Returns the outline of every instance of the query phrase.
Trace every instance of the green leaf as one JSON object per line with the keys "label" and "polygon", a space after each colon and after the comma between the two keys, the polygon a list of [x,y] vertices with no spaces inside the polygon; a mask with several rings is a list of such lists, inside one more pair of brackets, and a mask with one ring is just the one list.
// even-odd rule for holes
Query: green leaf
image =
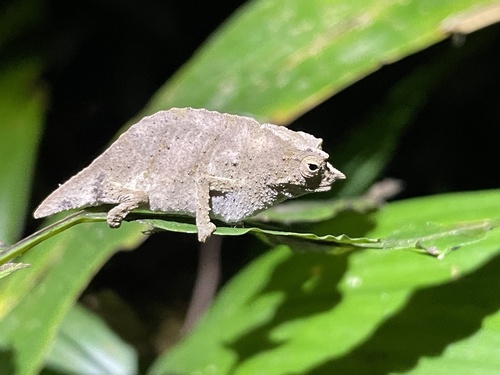
{"label": "green leaf", "polygon": [[[476,242],[484,238],[489,231],[500,227],[500,216],[493,219],[483,219],[442,224],[431,221],[427,217],[421,221],[415,220],[410,224],[400,225],[399,229],[389,236],[382,238],[352,238],[345,234],[336,236],[331,234],[319,235],[312,233],[273,229],[267,229],[248,225],[244,227],[236,227],[218,226],[213,235],[230,236],[237,236],[252,233],[264,238],[271,244],[285,244],[295,250],[320,251],[328,251],[338,253],[362,248],[383,249],[419,249],[428,254],[443,257],[450,251],[455,251],[465,244]],[[188,233],[197,233],[196,225],[192,223],[166,220],[162,219],[139,219],[139,221],[150,225],[153,231],[160,230]],[[295,204],[291,203],[285,207],[289,206],[293,209],[298,208],[300,212],[290,211],[302,218],[307,218],[307,212],[316,208],[319,202],[313,201],[306,201]],[[323,211],[319,208],[319,215],[324,215],[328,220],[332,210]],[[333,224],[329,229],[330,233],[338,231]],[[326,225],[332,225],[332,222],[326,222]],[[285,209],[282,213],[291,212]],[[324,227],[325,223],[320,224]]]}
{"label": "green leaf", "polygon": [[0,53],[0,88],[0,247],[11,244],[17,240],[23,230],[37,152],[37,148],[43,124],[46,105],[46,95],[45,88],[39,82],[44,65],[41,58],[32,51],[27,49],[23,51],[22,57],[17,56],[12,41],[43,20],[42,12],[43,4],[39,0],[15,1],[4,5],[0,14]]}
{"label": "green leaf", "polygon": [[[207,315],[183,342],[160,359],[151,370],[150,374],[255,374],[265,370],[266,374],[386,373],[401,372],[414,368],[421,357],[432,356],[432,360],[422,362],[426,371],[414,373],[439,373],[441,368],[458,368],[452,361],[461,353],[467,352],[467,359],[473,361],[477,368],[492,369],[498,365],[496,346],[487,345],[498,341],[492,338],[500,327],[496,292],[500,250],[500,227],[490,227],[466,235],[446,232],[460,247],[441,259],[395,250],[365,250],[338,256],[316,253],[293,253],[285,246],[277,247],[254,261],[225,286]],[[416,199],[389,204],[373,215],[375,227],[366,234],[370,237],[397,238],[406,227],[421,235],[433,236],[438,228],[460,227],[463,223],[482,222],[498,223],[500,216],[500,190],[452,194]],[[486,327],[480,326],[485,316],[490,316]],[[476,350],[476,339],[481,342]]]}
{"label": "green leaf", "polygon": [[88,223],[70,229],[37,245],[35,251],[28,252],[20,257],[21,261],[31,264],[29,271],[20,271],[6,278],[0,280],[0,316],[3,316],[0,328],[0,343],[4,350],[0,357],[5,357],[8,349],[16,354],[4,366],[16,369],[17,373],[28,374],[37,374],[48,351],[51,347],[59,326],[81,292],[93,276],[112,254],[119,250],[132,249],[138,246],[145,238],[140,232],[141,226],[136,223],[124,223],[122,229],[110,230],[105,223]]}
{"label": "green leaf", "polygon": [[36,84],[42,69],[42,65],[31,61],[30,63],[20,63],[15,66],[0,70],[0,175],[2,179],[0,186],[0,243],[9,244],[14,242],[22,232],[31,185],[37,147],[44,119],[45,101],[43,88]]}
{"label": "green leaf", "polygon": [[126,344],[110,330],[102,320],[80,305],[75,305],[64,318],[53,347],[47,359],[47,367],[67,374],[103,374],[130,375],[137,374],[138,369],[137,356],[133,348]]}
{"label": "green leaf", "polygon": [[150,104],[146,112],[150,113],[175,106],[183,107],[187,106],[214,109],[237,114],[249,114],[258,119],[280,124],[287,123],[342,89],[386,64],[400,59],[440,41],[449,35],[441,29],[443,21],[460,12],[492,3],[492,1],[462,0],[422,1],[424,0],[361,2],[310,0],[285,0],[271,1],[261,0],[249,2],[227,21],[177,74],[163,87]]}
{"label": "green leaf", "polygon": [[[271,242],[284,242],[297,249],[301,249],[308,244],[308,250],[335,251],[336,248],[340,248],[344,251],[359,248],[377,248],[381,246],[377,239],[363,238],[351,238],[346,235],[338,235],[340,236],[329,235],[319,236],[312,233],[304,233],[265,229],[256,227],[245,227],[243,228],[218,226],[213,235],[230,236],[237,236],[252,233],[263,236]],[[139,221],[149,224],[155,230],[159,229],[177,232],[192,233],[197,233],[197,229],[195,224],[183,223],[172,221],[153,219],[144,219]]]}

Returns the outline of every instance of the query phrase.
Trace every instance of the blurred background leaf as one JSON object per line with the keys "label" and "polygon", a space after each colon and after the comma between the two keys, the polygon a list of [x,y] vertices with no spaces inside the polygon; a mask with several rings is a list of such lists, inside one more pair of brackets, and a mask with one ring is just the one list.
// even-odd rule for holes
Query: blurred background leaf
{"label": "blurred background leaf", "polygon": [[[84,224],[70,229],[38,245],[35,249],[21,256],[22,261],[32,265],[28,273],[18,272],[0,281],[2,300],[2,323],[0,327],[0,342],[5,347],[7,342],[16,355],[9,364],[20,374],[34,374],[38,373],[48,352],[53,346],[56,333],[65,316],[90,280],[109,258],[113,254],[120,250],[134,249],[143,241],[144,235],[140,234],[140,225],[133,223],[125,223],[123,227],[115,231],[110,231],[104,222],[94,224]],[[103,356],[108,355],[103,351]]]}
{"label": "blurred background leaf", "polygon": [[76,373],[92,375],[108,374],[125,375],[137,374],[138,369],[137,354],[135,350],[125,343],[110,330],[102,320],[77,304],[64,318],[54,345],[48,358],[47,367],[62,373]]}
{"label": "blurred background leaf", "polygon": [[258,119],[280,124],[286,124],[342,89],[381,67],[427,47],[447,37],[441,25],[445,19],[465,10],[492,3],[492,1],[447,1],[436,2],[416,0],[401,2],[387,1],[350,3],[343,1],[316,0],[305,2],[298,0],[281,0],[270,2],[261,0],[247,3],[220,28],[185,66],[156,94],[146,111],[154,112],[161,108],[193,106],[240,114],[249,114]]}
{"label": "blurred background leaf", "polygon": [[42,65],[35,61],[22,61],[15,64],[6,61],[0,71],[0,174],[2,181],[0,185],[0,244],[11,244],[16,241],[23,232],[24,224],[26,219],[38,144],[44,119],[45,107],[45,93],[39,82]]}

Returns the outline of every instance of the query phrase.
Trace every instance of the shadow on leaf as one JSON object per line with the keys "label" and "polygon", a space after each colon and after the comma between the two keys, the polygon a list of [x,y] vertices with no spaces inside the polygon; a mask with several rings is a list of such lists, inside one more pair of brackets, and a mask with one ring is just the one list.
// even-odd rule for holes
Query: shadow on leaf
{"label": "shadow on leaf", "polygon": [[15,374],[14,359],[14,355],[12,351],[4,348],[0,348],[0,374]]}
{"label": "shadow on leaf", "polygon": [[480,330],[483,320],[489,315],[498,311],[500,305],[498,269],[500,268],[500,257],[499,255],[482,268],[456,281],[416,291],[401,311],[383,323],[368,340],[344,356],[325,363],[309,371],[308,374],[361,374],[384,375],[390,373],[407,371],[415,367],[422,357],[438,357],[452,344],[468,338]]}
{"label": "shadow on leaf", "polygon": [[[237,354],[238,358],[237,363],[241,364],[252,357],[282,345],[269,337],[271,331],[278,326],[310,318],[330,310],[341,301],[341,295],[338,289],[338,284],[344,275],[347,267],[348,256],[337,256],[333,257],[322,253],[310,253],[306,254],[294,253],[278,266],[274,270],[265,288],[255,295],[256,299],[272,293],[284,293],[283,301],[271,319],[261,326],[238,338],[227,346]],[[293,274],[295,282],[290,282],[290,270],[297,271]]]}

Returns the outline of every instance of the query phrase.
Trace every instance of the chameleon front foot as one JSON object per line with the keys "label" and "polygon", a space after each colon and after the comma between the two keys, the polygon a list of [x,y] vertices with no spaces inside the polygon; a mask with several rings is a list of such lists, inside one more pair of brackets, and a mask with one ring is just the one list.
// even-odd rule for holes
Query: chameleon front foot
{"label": "chameleon front foot", "polygon": [[201,225],[197,225],[198,233],[198,241],[204,243],[211,235],[211,234],[215,231],[216,227],[213,223],[209,222],[209,223]]}

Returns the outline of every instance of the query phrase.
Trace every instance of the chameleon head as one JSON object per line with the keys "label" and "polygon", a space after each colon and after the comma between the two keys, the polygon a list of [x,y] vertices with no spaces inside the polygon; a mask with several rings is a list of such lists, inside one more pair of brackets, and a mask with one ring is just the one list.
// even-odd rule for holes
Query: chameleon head
{"label": "chameleon head", "polygon": [[327,160],[329,155],[323,152],[318,153],[306,156],[301,160],[299,168],[303,183],[302,189],[304,194],[314,192],[321,192],[330,190],[332,184],[337,180],[346,178],[345,174],[334,168]]}
{"label": "chameleon head", "polygon": [[273,130],[275,134],[282,138],[282,142],[275,142],[275,152],[268,152],[269,158],[273,164],[270,169],[277,171],[276,176],[276,186],[278,186],[280,195],[286,199],[298,197],[305,194],[328,191],[336,180],[345,179],[346,177],[343,173],[333,167],[328,161],[329,155],[321,149],[322,144],[322,140],[304,132],[294,132],[282,127],[275,126]]}
{"label": "chameleon head", "polygon": [[287,199],[294,198],[310,193],[330,191],[333,182],[347,178],[344,174],[335,168],[327,161],[329,156],[327,153],[318,148],[314,149],[309,148],[308,150],[297,152],[285,162],[287,173],[283,173],[280,185],[281,195]]}

